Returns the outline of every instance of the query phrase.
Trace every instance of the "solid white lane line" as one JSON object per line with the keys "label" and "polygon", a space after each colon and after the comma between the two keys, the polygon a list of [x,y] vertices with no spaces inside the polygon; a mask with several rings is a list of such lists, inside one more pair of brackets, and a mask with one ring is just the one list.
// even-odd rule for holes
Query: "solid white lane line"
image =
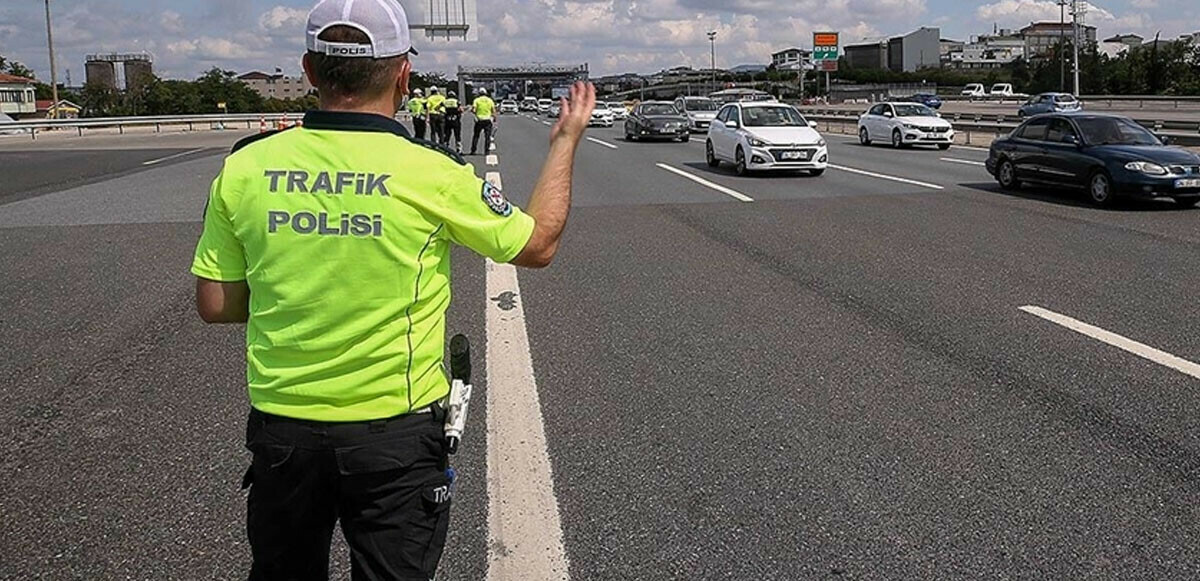
{"label": "solid white lane line", "polygon": [[900,177],[863,170],[839,165],[829,164],[828,167],[833,169],[880,179],[913,185],[936,190],[944,190],[943,186]]}
{"label": "solid white lane line", "polygon": [[657,167],[673,173],[700,184],[744,202],[753,202],[752,198],[734,190],[728,188],[712,182],[690,173],[676,168],[663,163],[656,163]]}
{"label": "solid white lane line", "polygon": [[1021,310],[1123,350],[1198,379],[1200,379],[1200,365],[1195,363],[1103,329],[1064,315],[1036,306],[1021,306]]}
{"label": "solid white lane line", "polygon": [[492,581],[569,580],[568,562],[562,538],[561,522],[555,495],[538,392],[534,376],[523,306],[515,267],[486,260],[487,394],[487,448],[488,527],[489,531],[487,580]]}
{"label": "solid white lane line", "polygon": [[490,154],[486,156],[486,164],[490,166],[494,166],[498,165],[498,156],[494,154]]}
{"label": "solid white lane line", "polygon": [[618,146],[589,136],[587,139],[588,141],[613,149],[618,149]]}
{"label": "solid white lane line", "polygon": [[985,162],[953,158],[948,158],[944,157],[940,160],[947,162],[967,165],[980,166],[986,166]]}
{"label": "solid white lane line", "polygon": [[195,149],[178,153],[164,157],[143,162],[142,165],[145,166],[157,164],[161,162],[170,160],[196,153],[204,150],[206,148],[197,148]]}

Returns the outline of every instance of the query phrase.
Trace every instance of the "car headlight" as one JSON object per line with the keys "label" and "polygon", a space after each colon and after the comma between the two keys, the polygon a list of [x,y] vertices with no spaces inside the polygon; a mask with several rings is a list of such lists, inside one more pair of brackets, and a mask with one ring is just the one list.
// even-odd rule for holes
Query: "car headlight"
{"label": "car headlight", "polygon": [[768,143],[762,140],[752,136],[748,136],[747,138],[750,145],[754,147],[765,147],[769,145]]}
{"label": "car headlight", "polygon": [[913,124],[907,123],[903,123],[903,127],[907,129],[918,129],[918,126]]}
{"label": "car headlight", "polygon": [[1127,170],[1134,171],[1153,176],[1163,176],[1169,174],[1166,168],[1160,165],[1151,162],[1141,161],[1128,162],[1124,167]]}
{"label": "car headlight", "polygon": [[824,138],[820,138],[816,143],[817,147],[822,147],[826,146],[827,142]]}

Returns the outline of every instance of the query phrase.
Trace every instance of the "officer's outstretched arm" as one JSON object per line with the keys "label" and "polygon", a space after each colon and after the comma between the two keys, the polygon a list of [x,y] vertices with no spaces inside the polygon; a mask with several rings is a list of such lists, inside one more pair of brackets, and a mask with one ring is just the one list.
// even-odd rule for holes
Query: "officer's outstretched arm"
{"label": "officer's outstretched arm", "polygon": [[540,268],[548,266],[556,254],[567,220],[570,208],[573,167],[575,151],[587,128],[596,100],[594,86],[590,83],[577,82],[570,90],[570,100],[562,99],[560,117],[551,132],[551,142],[548,156],[525,212],[535,219],[535,228],[525,247],[511,262],[517,266]]}
{"label": "officer's outstretched arm", "polygon": [[196,292],[196,308],[201,319],[207,323],[245,323],[248,319],[250,294],[248,284],[244,281],[230,282],[220,282],[197,277]]}

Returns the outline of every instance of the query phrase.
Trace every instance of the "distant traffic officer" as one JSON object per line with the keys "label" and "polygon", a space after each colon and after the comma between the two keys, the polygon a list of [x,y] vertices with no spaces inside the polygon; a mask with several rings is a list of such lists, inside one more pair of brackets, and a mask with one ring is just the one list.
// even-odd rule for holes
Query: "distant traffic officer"
{"label": "distant traffic officer", "polygon": [[413,90],[412,95],[408,102],[408,109],[411,117],[415,135],[417,139],[424,139],[426,131],[426,103],[421,89],[418,88]]}
{"label": "distant traffic officer", "polygon": [[461,132],[462,107],[458,99],[455,91],[450,90],[444,103],[445,113],[445,125],[443,145],[454,148],[457,153],[462,153]]}
{"label": "distant traffic officer", "polygon": [[434,86],[430,88],[430,94],[426,101],[430,131],[431,135],[429,140],[439,143],[444,143],[445,117],[445,96],[441,95],[439,87]]}
{"label": "distant traffic officer", "polygon": [[481,133],[485,133],[484,148],[484,154],[490,151],[494,127],[495,111],[495,103],[488,95],[486,88],[480,88],[471,108],[475,119],[473,129],[473,136],[470,155],[477,155],[478,142]]}
{"label": "distant traffic officer", "polygon": [[320,95],[320,110],[308,112],[301,127],[259,134],[237,142],[212,185],[191,270],[196,275],[196,310],[209,323],[246,323],[246,378],[250,405],[245,444],[254,457],[242,480],[248,489],[247,528],[252,556],[251,581],[326,579],[331,537],[337,521],[349,546],[353,580],[428,580],[434,577],[445,542],[455,484],[448,462],[444,406],[450,388],[444,369],[445,315],[450,299],[450,245],[460,244],[498,263],[544,268],[554,259],[569,212],[574,154],[590,117],[596,94],[590,85],[578,84],[551,135],[548,157],[530,198],[528,214],[509,203],[499,189],[480,179],[456,153],[413,137],[393,118],[409,89],[412,47],[406,13],[397,0],[322,0],[308,15],[304,70]]}

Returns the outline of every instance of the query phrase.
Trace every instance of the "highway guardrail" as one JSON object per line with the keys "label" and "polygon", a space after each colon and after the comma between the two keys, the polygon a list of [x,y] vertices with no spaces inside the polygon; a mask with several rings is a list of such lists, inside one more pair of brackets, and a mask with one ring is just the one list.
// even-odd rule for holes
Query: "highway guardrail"
{"label": "highway guardrail", "polygon": [[161,116],[29,120],[0,124],[0,132],[9,131],[28,131],[34,140],[38,132],[56,129],[74,129],[81,137],[85,129],[117,128],[122,135],[125,129],[131,127],[155,127],[156,132],[161,132],[163,127],[187,126],[189,130],[194,130],[196,125],[207,125],[211,128],[227,128],[244,124],[248,130],[266,124],[272,127],[285,121],[292,122],[302,120],[303,113],[259,113],[257,114],[216,114]]}
{"label": "highway guardrail", "polygon": [[[970,144],[971,133],[990,133],[997,136],[1011,132],[1024,120],[1016,115],[992,114],[946,113],[943,118],[952,123],[957,132],[967,131],[966,138]],[[1135,121],[1159,135],[1168,137],[1172,144],[1187,146],[1200,146],[1200,121],[1156,120],[1135,119]],[[857,111],[798,107],[806,116],[816,121],[835,122],[855,122],[863,114]]]}

